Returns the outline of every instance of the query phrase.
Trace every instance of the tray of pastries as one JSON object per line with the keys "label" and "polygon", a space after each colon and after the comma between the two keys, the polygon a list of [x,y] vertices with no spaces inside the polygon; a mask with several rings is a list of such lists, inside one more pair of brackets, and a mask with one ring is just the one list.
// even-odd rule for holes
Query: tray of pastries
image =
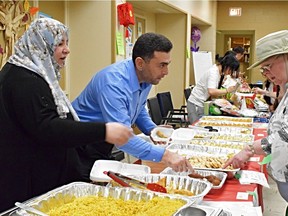
{"label": "tray of pastries", "polygon": [[233,127],[248,128],[252,128],[253,124],[254,123],[239,122],[223,121],[200,121],[195,124],[197,126],[203,127],[210,126],[215,127],[213,126],[224,127]]}
{"label": "tray of pastries", "polygon": [[235,142],[239,142],[250,143],[254,141],[254,135],[248,134],[234,134],[228,133],[212,132],[198,131],[194,136],[192,140],[192,141],[197,140],[204,140],[202,139],[209,140],[221,140]]}
{"label": "tray of pastries", "polygon": [[181,155],[186,157],[190,162],[193,167],[193,168],[202,169],[216,170],[225,171],[237,171],[240,169],[236,169],[231,165],[224,169],[222,168],[226,161],[240,151],[241,150],[235,149],[221,148],[215,147],[194,145],[188,144],[172,144],[167,147],[167,149],[171,151],[176,152]]}
{"label": "tray of pastries", "polygon": [[246,123],[253,123],[253,118],[239,117],[222,116],[205,116],[201,117],[199,121],[227,121],[236,122],[241,123],[239,122]]}

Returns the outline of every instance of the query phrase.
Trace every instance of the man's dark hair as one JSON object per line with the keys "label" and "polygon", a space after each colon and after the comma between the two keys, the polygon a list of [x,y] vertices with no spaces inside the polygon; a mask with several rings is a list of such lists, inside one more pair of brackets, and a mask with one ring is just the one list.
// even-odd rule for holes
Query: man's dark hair
{"label": "man's dark hair", "polygon": [[239,53],[243,55],[244,53],[244,48],[240,46],[236,46],[238,47],[234,47],[233,50],[237,55]]}
{"label": "man's dark hair", "polygon": [[132,57],[135,66],[135,58],[140,57],[146,61],[148,61],[154,57],[154,52],[157,51],[162,52],[166,52],[166,53],[170,52],[173,46],[171,41],[163,35],[154,33],[147,33],[143,34],[137,39],[135,44],[133,48]]}

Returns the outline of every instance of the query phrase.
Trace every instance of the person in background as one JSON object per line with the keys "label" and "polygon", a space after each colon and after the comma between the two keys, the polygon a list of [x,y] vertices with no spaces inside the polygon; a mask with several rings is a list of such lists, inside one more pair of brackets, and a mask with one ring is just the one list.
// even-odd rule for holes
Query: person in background
{"label": "person in background", "polygon": [[274,112],[276,109],[279,103],[279,99],[284,95],[284,92],[281,93],[281,95],[279,95],[280,93],[280,86],[278,85],[276,85],[267,78],[266,79],[263,84],[263,86],[265,88],[262,89],[258,87],[252,89],[253,92],[257,94],[263,95],[263,98],[269,106],[269,110],[270,112]]}
{"label": "person in background", "polygon": [[273,177],[277,184],[281,196],[288,202],[288,123],[288,95],[287,91],[288,81],[288,49],[286,49],[288,42],[288,30],[282,30],[267,35],[259,39],[256,43],[256,51],[257,61],[247,69],[250,69],[260,65],[260,72],[264,75],[276,85],[279,85],[281,90],[283,89],[285,93],[282,98],[277,108],[269,121],[267,133],[267,137],[257,140],[253,144],[245,146],[245,148],[233,157],[227,161],[223,167],[224,168],[232,164],[234,168],[242,168],[247,160],[255,154],[260,155],[271,155],[271,161],[269,165]]}
{"label": "person in background", "polygon": [[243,47],[239,46],[235,47],[231,50],[234,52],[235,52],[235,56],[239,62],[243,57],[244,55],[244,51],[245,51]]}
{"label": "person in background", "polygon": [[[108,66],[95,74],[90,82],[78,97],[74,100],[72,104],[82,122],[116,121],[124,124],[129,127],[135,124],[144,134],[149,135],[156,126],[149,115],[145,107],[148,95],[151,89],[152,85],[157,85],[168,73],[168,66],[171,61],[170,53],[172,48],[172,44],[170,40],[163,35],[152,33],[145,33],[138,38],[132,50],[132,59],[128,59],[120,61]],[[184,157],[156,145],[152,144],[135,135],[126,145],[119,147],[119,149],[139,159],[157,162],[163,162],[177,171],[182,171],[193,170],[188,160]],[[100,159],[111,159],[112,146],[103,142],[104,148],[98,149],[93,145],[89,145],[77,149],[83,164],[83,176],[89,176],[89,171],[93,165],[94,161]]]}
{"label": "person in background", "polygon": [[131,130],[122,124],[116,123],[94,123],[80,122],[76,113],[59,85],[58,80],[60,76],[59,70],[64,66],[66,58],[70,52],[68,45],[68,28],[54,19],[42,18],[34,21],[15,45],[15,53],[10,57],[0,73],[0,163],[1,161],[0,172],[2,176],[0,180],[0,212],[13,207],[16,201],[21,202],[60,186],[75,181],[81,181],[78,156],[75,147],[88,144],[100,147],[103,141],[120,145],[125,144],[132,135]]}
{"label": "person in background", "polygon": [[236,91],[237,86],[231,86],[226,89],[220,89],[223,83],[224,77],[227,75],[231,75],[238,72],[239,67],[239,63],[233,54],[229,54],[218,60],[218,63],[213,65],[209,70],[204,72],[202,76],[193,89],[187,102],[187,108],[189,123],[193,123],[198,120],[203,116],[204,112],[204,102],[208,100],[208,98],[212,97],[216,97],[225,95],[228,93]]}

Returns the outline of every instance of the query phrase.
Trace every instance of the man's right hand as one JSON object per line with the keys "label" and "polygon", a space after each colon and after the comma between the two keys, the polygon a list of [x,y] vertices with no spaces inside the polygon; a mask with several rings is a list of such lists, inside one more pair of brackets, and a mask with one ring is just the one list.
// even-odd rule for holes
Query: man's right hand
{"label": "man's right hand", "polygon": [[171,167],[174,171],[179,172],[188,172],[186,171],[194,172],[194,170],[192,166],[188,160],[184,157],[176,153],[172,152],[168,150],[165,150],[164,154],[162,158],[162,162],[164,162],[167,166]]}
{"label": "man's right hand", "polygon": [[133,136],[133,132],[132,129],[120,123],[112,122],[108,123],[106,123],[106,137],[105,141],[109,143],[114,144],[117,146],[121,146],[127,143],[132,136]]}

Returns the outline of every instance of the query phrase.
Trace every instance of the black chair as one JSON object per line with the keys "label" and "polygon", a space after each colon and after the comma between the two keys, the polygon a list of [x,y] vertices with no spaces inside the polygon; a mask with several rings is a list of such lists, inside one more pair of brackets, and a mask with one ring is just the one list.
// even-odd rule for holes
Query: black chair
{"label": "black chair", "polygon": [[157,93],[157,97],[159,104],[162,116],[162,117],[175,118],[181,118],[182,122],[183,123],[184,123],[186,127],[189,125],[188,116],[188,114],[185,109],[187,107],[184,105],[182,105],[180,109],[175,109],[173,105],[171,94],[170,92],[164,92],[160,93]]}
{"label": "black chair", "polygon": [[175,129],[179,124],[181,128],[182,126],[182,122],[181,118],[165,117],[162,116],[159,104],[157,97],[147,98],[147,104],[149,112],[149,114],[153,122],[157,125],[163,125],[161,124],[172,125]]}
{"label": "black chair", "polygon": [[185,100],[187,101],[191,93],[192,89],[189,87],[190,88],[185,88],[184,91]]}

